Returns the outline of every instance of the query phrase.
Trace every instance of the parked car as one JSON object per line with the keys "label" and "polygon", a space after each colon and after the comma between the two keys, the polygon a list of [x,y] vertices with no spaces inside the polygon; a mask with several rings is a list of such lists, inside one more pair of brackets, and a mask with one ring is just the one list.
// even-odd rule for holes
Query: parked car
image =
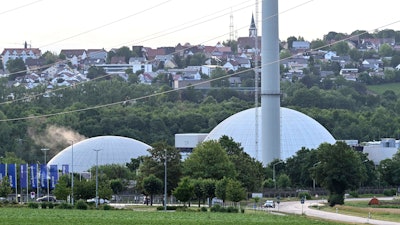
{"label": "parked car", "polygon": [[214,197],[214,199],[213,197],[211,201],[212,205],[213,206],[217,204],[220,205],[223,205],[223,200],[216,197]]}
{"label": "parked car", "polygon": [[123,199],[119,196],[117,195],[112,195],[110,202],[119,202]]}
{"label": "parked car", "polygon": [[[100,198],[98,200],[98,204],[106,204],[110,203],[110,201],[106,199]],[[96,198],[91,198],[93,199],[87,199],[87,202],[90,203],[96,203],[97,198],[96,200]]]}
{"label": "parked car", "polygon": [[55,196],[42,196],[44,197],[37,198],[36,201],[39,202],[56,202],[57,200]]}
{"label": "parked car", "polygon": [[263,207],[268,208],[275,208],[275,202],[272,200],[268,200],[264,203]]}

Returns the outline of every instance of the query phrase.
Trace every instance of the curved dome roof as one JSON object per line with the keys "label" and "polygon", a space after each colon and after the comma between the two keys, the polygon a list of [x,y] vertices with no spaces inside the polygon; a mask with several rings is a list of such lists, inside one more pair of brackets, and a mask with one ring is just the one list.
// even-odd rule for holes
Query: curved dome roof
{"label": "curved dome roof", "polygon": [[98,165],[115,164],[124,164],[131,161],[131,158],[136,158],[140,156],[149,155],[147,150],[153,147],[141,142],[130,138],[115,136],[100,136],[87,139],[83,141],[74,144],[66,148],[60,152],[49,161],[47,165],[58,165],[59,169],[64,164],[69,165],[69,170],[72,171],[72,152],[73,154],[73,166],[74,172],[82,172],[87,171],[92,167],[96,165],[96,150],[100,150],[98,153]]}
{"label": "curved dome roof", "polygon": [[[280,157],[284,160],[292,156],[303,147],[311,149],[317,148],[320,144],[325,142],[333,144],[336,142],[334,138],[320,123],[308,116],[300,112],[287,108],[281,107],[281,146]],[[229,117],[216,126],[208,135],[204,140],[218,140],[221,136],[225,135],[233,138],[234,141],[240,143],[246,153],[247,153],[252,157],[260,161],[262,160],[261,145],[261,138],[258,138],[258,151],[256,150],[255,127],[255,118],[256,112],[254,107],[235,114]],[[261,135],[261,109],[259,106],[258,111],[258,134]]]}

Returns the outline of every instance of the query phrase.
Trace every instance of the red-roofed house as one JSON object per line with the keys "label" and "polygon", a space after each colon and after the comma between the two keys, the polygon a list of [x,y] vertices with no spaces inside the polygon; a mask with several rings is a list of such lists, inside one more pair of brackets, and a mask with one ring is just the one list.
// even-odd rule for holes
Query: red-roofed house
{"label": "red-roofed house", "polygon": [[20,58],[25,62],[27,58],[38,59],[41,55],[41,50],[37,48],[5,48],[1,54],[4,68],[6,68],[7,61],[11,59],[13,60],[17,58]]}
{"label": "red-roofed house", "polygon": [[84,60],[87,58],[87,54],[85,49],[65,49],[60,51],[60,56],[61,54],[66,56],[66,59],[70,61],[72,65],[76,66],[80,64]]}
{"label": "red-roofed house", "polygon": [[167,55],[166,50],[167,49],[161,48],[154,49],[147,47],[145,47],[144,50],[145,50],[146,58],[151,61],[155,59],[157,55]]}

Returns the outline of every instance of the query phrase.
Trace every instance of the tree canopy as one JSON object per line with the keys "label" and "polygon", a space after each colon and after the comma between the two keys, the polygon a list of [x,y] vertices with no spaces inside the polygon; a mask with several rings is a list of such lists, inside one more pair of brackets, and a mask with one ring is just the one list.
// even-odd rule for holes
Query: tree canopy
{"label": "tree canopy", "polygon": [[233,163],[229,159],[227,153],[217,141],[209,140],[211,141],[202,142],[194,149],[192,154],[184,161],[183,166],[183,171],[184,175],[189,176],[193,178],[201,178],[205,179],[210,178],[218,180],[223,178],[224,176],[234,178],[236,174],[235,173],[234,167]]}
{"label": "tree canopy", "polygon": [[179,180],[181,176],[181,156],[178,150],[175,148],[166,144],[165,142],[158,142],[153,144],[153,148],[149,149],[150,156],[143,157],[143,162],[139,168],[139,173],[138,180],[140,184],[147,176],[153,175],[160,180],[164,180],[165,160],[167,160],[167,185],[168,193],[171,194],[171,192],[178,184]]}
{"label": "tree canopy", "polygon": [[317,158],[319,163],[316,165],[314,170],[315,176],[319,183],[329,191],[329,202],[331,206],[338,204],[344,204],[344,195],[347,190],[357,190],[361,183],[365,178],[365,167],[360,158],[359,154],[344,142],[339,141],[332,145],[327,143],[321,144],[318,149]]}
{"label": "tree canopy", "polygon": [[14,59],[7,60],[6,67],[10,74],[8,78],[10,79],[8,80],[15,80],[15,78],[21,76],[26,75],[26,67],[24,62],[22,58],[18,58]]}

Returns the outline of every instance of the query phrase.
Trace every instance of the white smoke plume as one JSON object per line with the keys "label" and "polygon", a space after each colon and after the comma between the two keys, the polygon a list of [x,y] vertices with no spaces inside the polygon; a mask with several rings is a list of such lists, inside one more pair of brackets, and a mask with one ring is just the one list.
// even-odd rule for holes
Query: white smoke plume
{"label": "white smoke plume", "polygon": [[68,128],[56,126],[55,125],[51,125],[45,128],[45,132],[38,133],[36,129],[32,127],[28,130],[30,137],[34,140],[36,144],[50,149],[49,155],[52,156],[56,155],[56,154],[72,144],[86,139],[87,138],[79,133]]}

